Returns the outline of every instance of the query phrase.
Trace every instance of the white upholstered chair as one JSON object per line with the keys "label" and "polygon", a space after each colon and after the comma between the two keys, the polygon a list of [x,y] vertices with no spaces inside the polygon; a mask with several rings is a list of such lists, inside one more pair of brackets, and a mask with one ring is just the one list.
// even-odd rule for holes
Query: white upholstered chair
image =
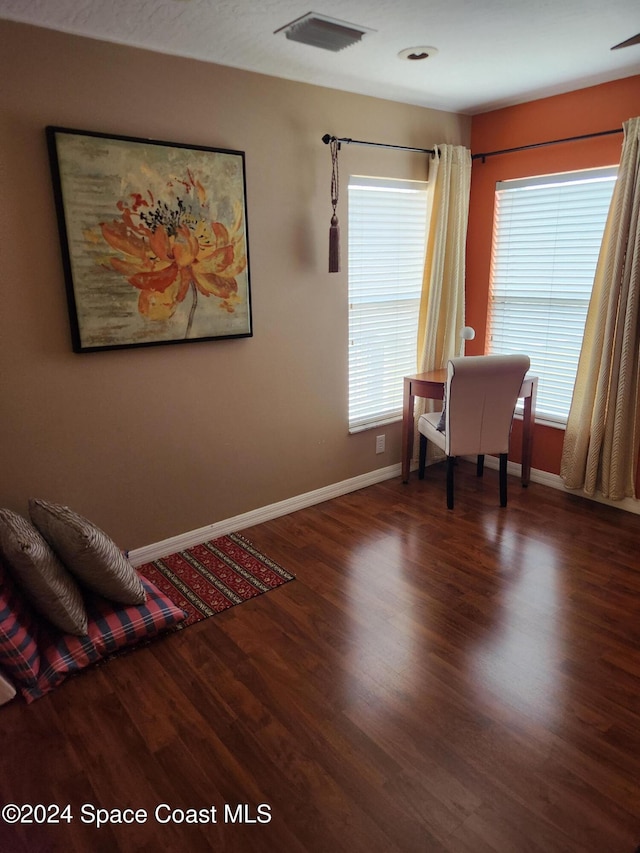
{"label": "white upholstered chair", "polygon": [[507,460],[513,415],[521,385],[530,366],[529,356],[523,355],[506,356],[474,356],[449,359],[444,411],[422,415],[417,423],[420,436],[419,477],[424,479],[427,441],[431,441],[446,453],[447,459],[447,507],[452,510],[454,503],[454,462],[456,456],[477,455],[477,474],[482,477],[485,453],[499,456],[500,506],[507,506]]}

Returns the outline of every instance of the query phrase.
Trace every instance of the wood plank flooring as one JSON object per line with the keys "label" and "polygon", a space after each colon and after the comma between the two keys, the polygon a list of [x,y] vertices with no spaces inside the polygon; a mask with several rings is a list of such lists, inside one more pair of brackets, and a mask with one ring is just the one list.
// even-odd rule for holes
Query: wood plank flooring
{"label": "wood plank flooring", "polygon": [[[640,518],[533,484],[525,490],[511,477],[508,508],[499,509],[496,471],[477,481],[472,465],[462,463],[457,474],[455,510],[446,511],[443,467],[428,469],[424,482],[392,480],[243,531],[255,545],[298,576],[288,585],[84,674],[29,707],[17,701],[1,708],[0,803],[71,805],[72,822],[53,825],[9,825],[0,821],[0,849],[3,853],[153,851],[251,853],[633,853],[640,840]],[[146,809],[145,823],[94,825],[96,809]]]}

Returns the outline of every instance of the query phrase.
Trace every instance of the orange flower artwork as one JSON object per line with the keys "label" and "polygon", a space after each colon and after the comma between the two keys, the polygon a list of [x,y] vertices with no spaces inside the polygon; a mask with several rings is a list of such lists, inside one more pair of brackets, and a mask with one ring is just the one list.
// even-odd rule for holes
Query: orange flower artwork
{"label": "orange flower artwork", "polygon": [[186,177],[177,183],[191,203],[179,194],[171,206],[163,199],[156,200],[149,189],[145,194],[131,193],[129,200],[118,202],[120,218],[100,224],[102,236],[116,254],[106,262],[139,291],[138,308],[140,313],[151,320],[166,320],[173,316],[178,306],[190,293],[192,300],[185,336],[189,336],[199,296],[218,298],[221,309],[233,314],[239,298],[236,277],[247,268],[241,216],[239,210],[229,230],[222,222],[212,222],[207,218],[206,191],[189,170]]}
{"label": "orange flower artwork", "polygon": [[76,352],[125,347],[252,336],[243,152],[146,140],[50,127],[47,133],[63,255],[73,347]]}

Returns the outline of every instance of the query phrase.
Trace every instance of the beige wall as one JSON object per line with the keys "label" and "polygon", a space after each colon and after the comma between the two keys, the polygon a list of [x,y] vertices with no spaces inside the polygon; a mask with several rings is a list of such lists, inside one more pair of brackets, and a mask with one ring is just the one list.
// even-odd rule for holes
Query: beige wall
{"label": "beige wall", "polygon": [[[320,138],[327,133],[421,147],[440,142],[469,144],[470,121],[466,118],[8,23],[0,21],[1,132],[0,136],[1,332],[0,337],[1,445],[0,504],[25,513],[27,497],[37,496],[65,503],[101,524],[123,547],[136,548],[400,461],[400,426],[387,427],[387,453],[376,456],[374,432],[347,435],[347,275],[327,273],[330,155]],[[254,336],[246,339],[80,354],[71,351],[64,283],[44,133],[47,124],[245,151]],[[346,189],[349,173],[424,178],[424,156],[350,146],[341,152],[343,267],[346,271]]]}

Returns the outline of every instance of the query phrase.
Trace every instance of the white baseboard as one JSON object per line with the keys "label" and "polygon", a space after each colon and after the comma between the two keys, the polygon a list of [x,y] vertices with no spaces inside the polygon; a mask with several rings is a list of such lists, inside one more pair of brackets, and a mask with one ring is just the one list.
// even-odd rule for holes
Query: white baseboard
{"label": "white baseboard", "polygon": [[[401,475],[400,463],[383,468],[269,505],[131,551],[128,555],[131,564],[137,566],[215,538],[267,521]],[[630,499],[614,502],[597,495],[592,498],[579,491],[568,490],[559,476],[532,468],[531,482],[540,484],[636,514],[640,514],[640,501]],[[498,458],[487,455],[484,464],[489,468],[498,468]],[[520,477],[520,465],[509,462],[508,473],[516,477]]]}
{"label": "white baseboard", "polygon": [[[572,490],[567,488],[559,475],[532,468],[530,478],[531,482],[541,484],[587,500],[591,500],[600,503],[634,514],[640,514],[640,501],[629,498],[619,501],[613,501],[604,497],[598,493],[593,496],[586,495],[583,490]],[[518,463],[508,462],[508,474],[520,478],[521,467]],[[498,469],[499,465],[498,457],[486,456],[485,463],[486,467]],[[476,461],[470,457],[470,461]]]}
{"label": "white baseboard", "polygon": [[133,566],[137,566],[185,549],[201,543],[296,511],[401,475],[400,463],[379,469],[300,495],[235,516],[231,518],[130,551],[128,557]]}

